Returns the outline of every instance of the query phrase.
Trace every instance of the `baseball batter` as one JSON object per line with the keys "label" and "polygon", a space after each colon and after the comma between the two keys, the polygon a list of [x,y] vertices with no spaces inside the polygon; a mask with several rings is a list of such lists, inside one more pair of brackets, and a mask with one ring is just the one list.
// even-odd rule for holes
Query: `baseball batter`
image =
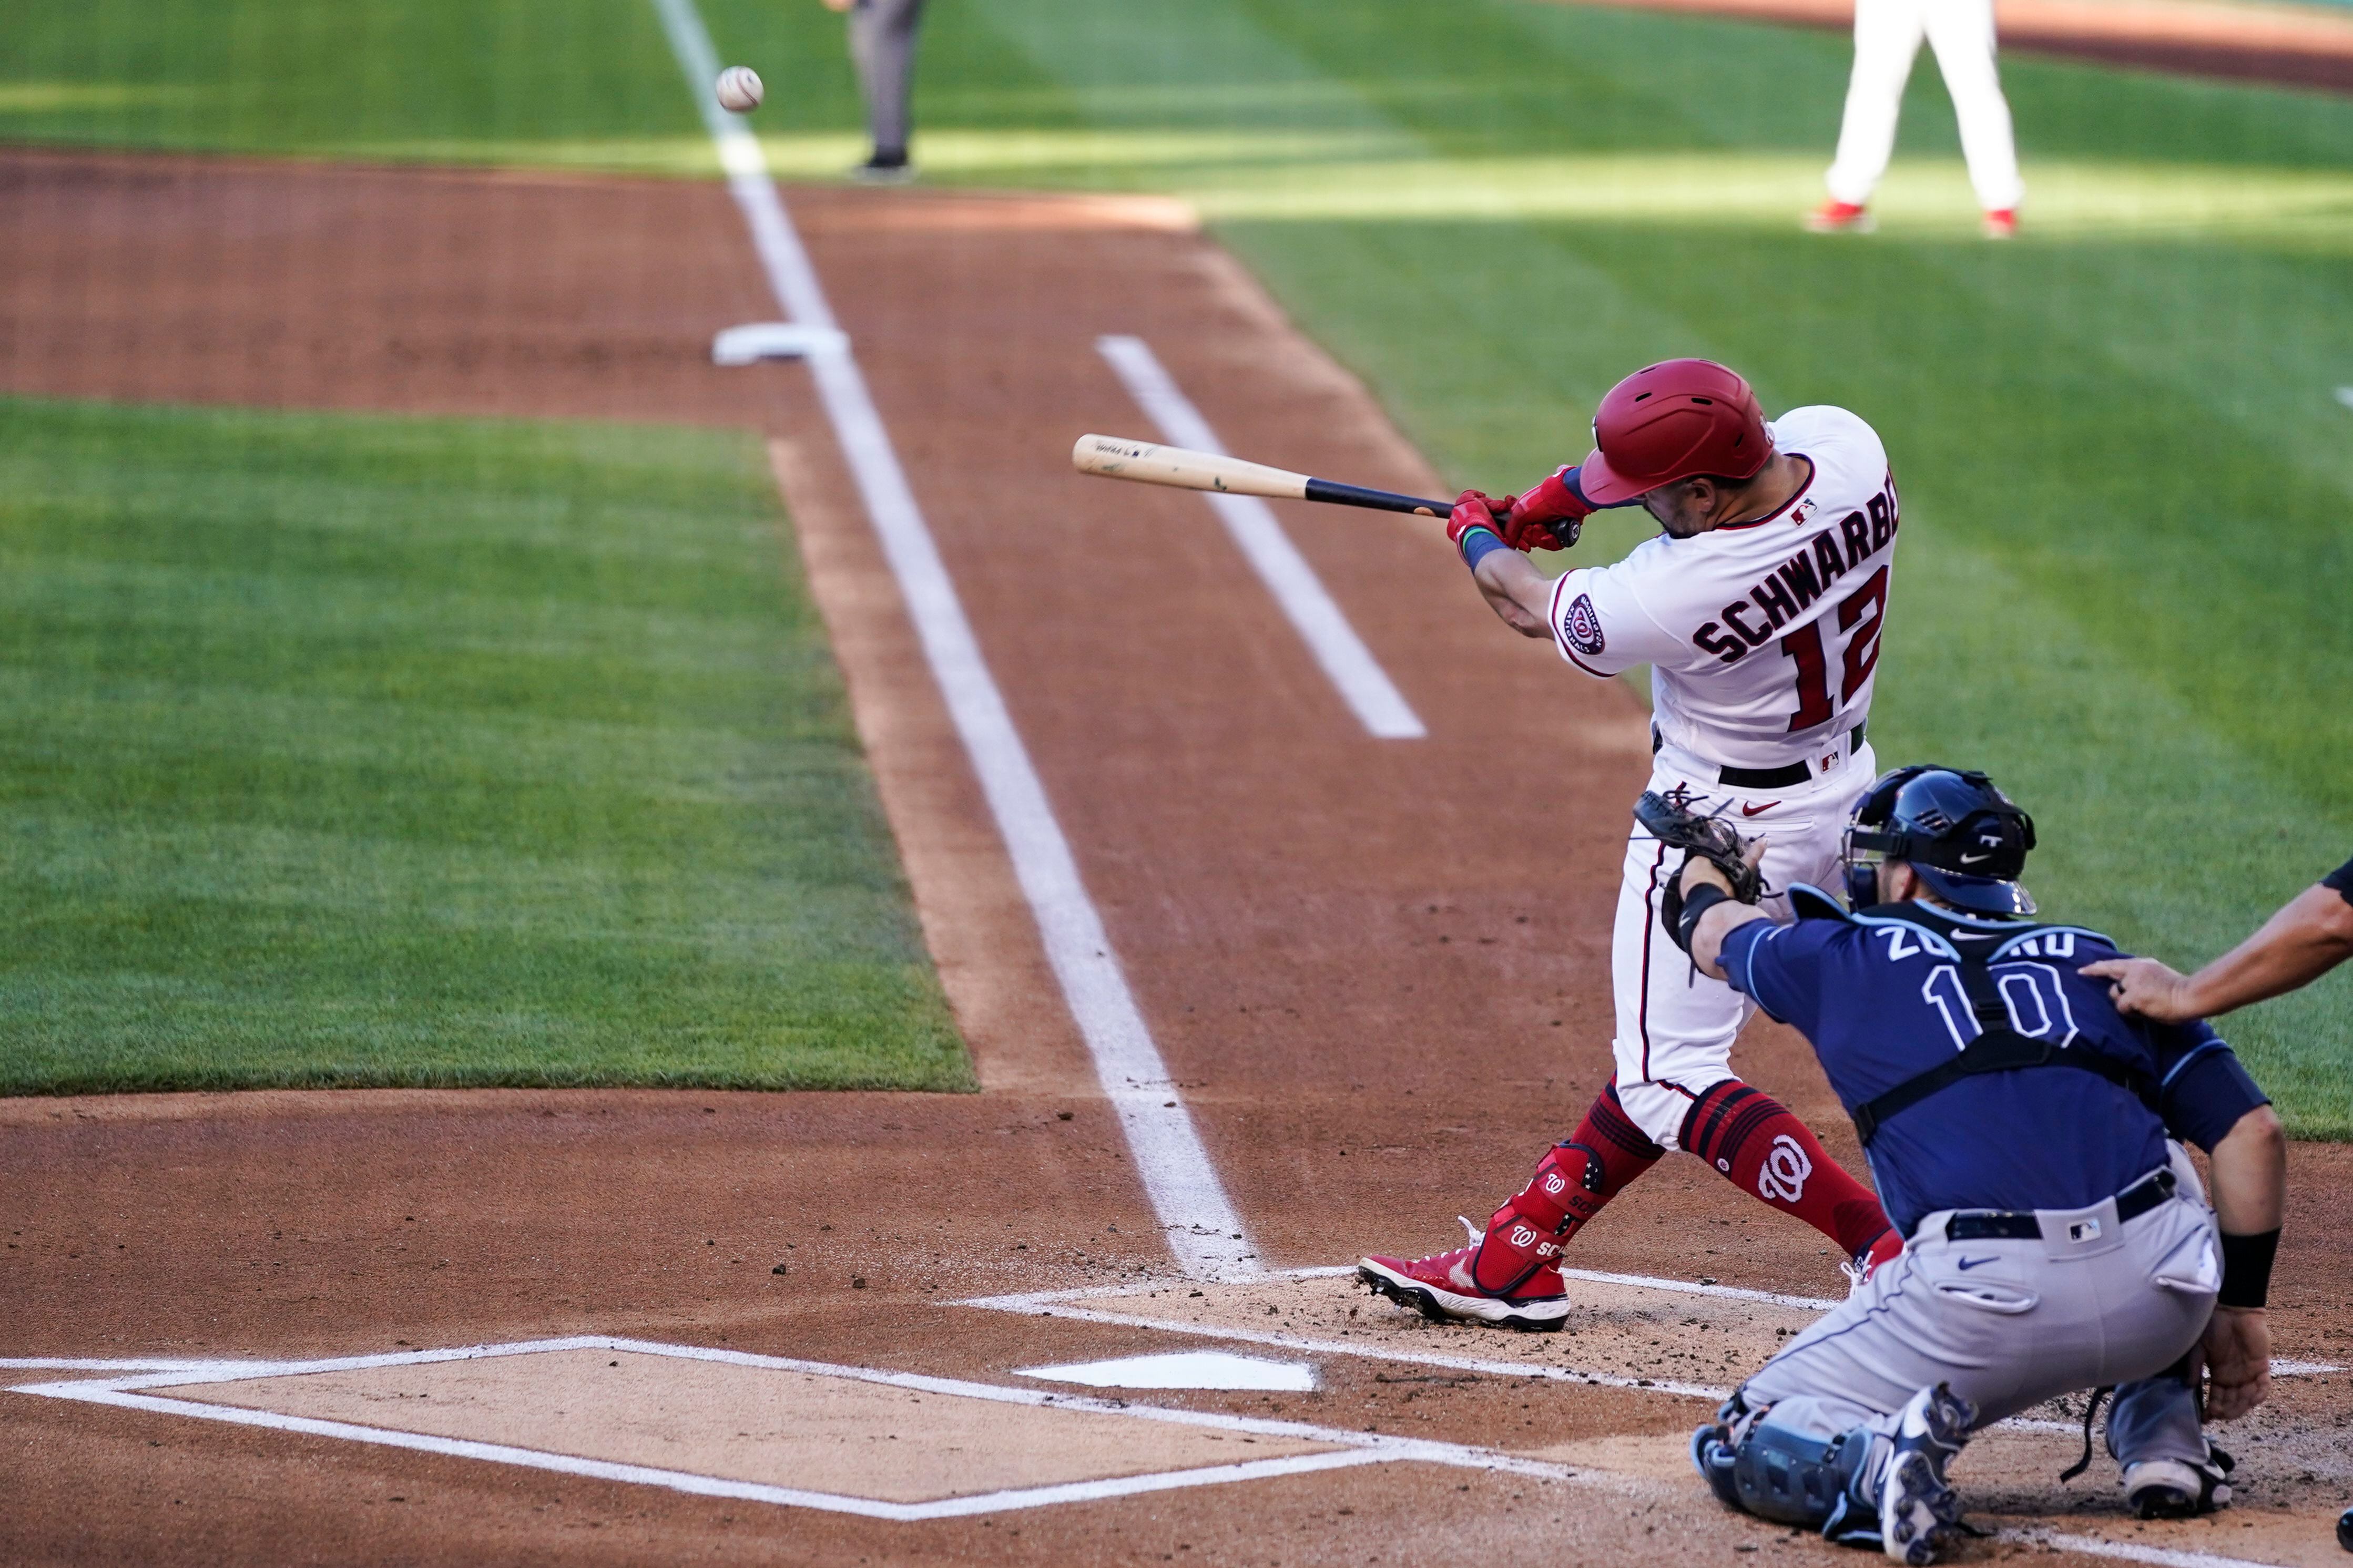
{"label": "baseball batter", "polygon": [[[1831,879],[1850,808],[1874,772],[1864,733],[1884,626],[1899,518],[1898,495],[1880,438],[1858,416],[1833,406],[1799,407],[1768,425],[1746,381],[1712,361],[1679,360],[1651,366],[1622,380],[1599,405],[1594,453],[1509,502],[1466,491],[1448,529],[1494,613],[1525,636],[1551,638],[1574,669],[1604,680],[1643,663],[1652,667],[1654,791],[1731,819],[1768,843],[1762,871],[1772,888]],[[1558,1328],[1569,1308],[1558,1267],[1564,1244],[1622,1189],[1672,1150],[1687,1150],[1751,1195],[1818,1228],[1860,1274],[1901,1247],[1876,1197],[1834,1163],[1799,1118],[1730,1071],[1729,1050],[1755,1004],[1693,966],[1661,935],[1660,907],[1672,871],[1665,844],[1638,829],[1628,842],[1614,931],[1615,1073],[1570,1138],[1546,1152],[1529,1182],[1466,1247],[1417,1260],[1366,1257],[1358,1275],[1377,1290],[1429,1314],[1526,1329]],[[1594,509],[1641,503],[1663,530],[1620,563],[1546,580],[1519,551],[1568,547]],[[1764,907],[1788,919],[1787,899],[1774,894]]]}
{"label": "baseball batter", "polygon": [[[1852,913],[1810,888],[1796,889],[1797,921],[1778,924],[1736,895],[1746,858],[1694,836],[1722,825],[1649,812],[1664,836],[1695,846],[1679,867],[1672,938],[1694,962],[1805,1033],[1857,1128],[1905,1249],[1748,1379],[1692,1444],[1699,1472],[1726,1505],[1922,1565],[1960,1515],[1946,1468],[1975,1429],[2065,1392],[2116,1385],[2107,1440],[2140,1517],[2186,1517],[2228,1501],[2231,1464],[2201,1434],[2193,1347],[2209,1369],[2208,1414],[2224,1420],[2253,1409],[2268,1388],[2267,1289],[2284,1208],[2284,1141],[2266,1099],[2211,1027],[2128,1019],[2081,964],[2119,957],[2106,938],[2077,927],[2039,922],[2019,879],[2035,840],[2031,821],[1981,774],[1915,765],[1884,775],[1857,803],[1842,870]],[[2211,1206],[2178,1138],[2209,1152],[2215,1197]]]}

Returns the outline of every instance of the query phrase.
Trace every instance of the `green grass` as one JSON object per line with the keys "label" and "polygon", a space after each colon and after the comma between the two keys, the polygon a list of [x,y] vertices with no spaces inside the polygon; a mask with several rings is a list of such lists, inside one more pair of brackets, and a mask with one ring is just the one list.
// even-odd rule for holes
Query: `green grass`
{"label": "green grass", "polygon": [[[2030,186],[2026,237],[2005,248],[1978,242],[1947,103],[1926,58],[1915,71],[1878,237],[1823,241],[1795,232],[1834,137],[1848,46],[1838,35],[1518,0],[942,0],[926,22],[917,158],[941,182],[1164,192],[1191,201],[1310,331],[1360,373],[1451,478],[1501,489],[1579,454],[1593,400],[1628,367],[1676,353],[1711,353],[1745,368],[1774,407],[1822,399],[1856,407],[1885,434],[1905,491],[1907,534],[1873,731],[1883,758],[1935,755],[1989,766],[2037,813],[2045,835],[2034,880],[2047,905],[2183,963],[2222,949],[2352,846],[2353,626],[2342,613],[2353,502],[2353,416],[2332,394],[2353,382],[2353,100],[2006,56]],[[183,1],[135,7],[104,0],[94,8],[22,7],[0,19],[0,137],[706,173],[712,160],[643,0]],[[759,66],[772,92],[756,122],[780,171],[823,177],[858,156],[857,109],[835,18],[814,4],[705,0],[723,56]],[[2232,1018],[2227,1027],[2301,1133],[2353,1138],[2353,975]],[[1610,521],[1588,534],[1595,558],[1628,548],[1636,530]]]}
{"label": "green grass", "polygon": [[754,440],[735,433],[142,408],[17,400],[0,404],[0,1093],[317,1084],[589,1084],[970,1089],[972,1074],[923,950],[833,666]]}

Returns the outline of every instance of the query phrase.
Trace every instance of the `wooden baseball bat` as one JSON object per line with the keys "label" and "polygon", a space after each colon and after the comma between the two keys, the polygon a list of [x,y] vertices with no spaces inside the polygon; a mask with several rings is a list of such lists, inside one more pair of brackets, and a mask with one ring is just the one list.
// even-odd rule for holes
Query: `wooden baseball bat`
{"label": "wooden baseball bat", "polygon": [[1443,518],[1452,510],[1452,502],[1350,485],[1296,473],[1227,456],[1096,434],[1081,436],[1072,451],[1073,467],[1084,474],[1170,487],[1244,495],[1325,502]]}

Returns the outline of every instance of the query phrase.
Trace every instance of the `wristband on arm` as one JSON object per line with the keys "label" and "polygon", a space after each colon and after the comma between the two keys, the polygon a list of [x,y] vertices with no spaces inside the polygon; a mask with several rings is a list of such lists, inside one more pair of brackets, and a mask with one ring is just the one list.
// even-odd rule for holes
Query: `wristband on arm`
{"label": "wristband on arm", "polygon": [[1496,551],[1509,548],[1495,532],[1486,527],[1474,527],[1464,531],[1458,543],[1458,549],[1465,563],[1474,574],[1484,556]]}
{"label": "wristband on arm", "polygon": [[2266,1307],[2269,1283],[2281,1232],[2276,1228],[2268,1232],[2250,1235],[2220,1234],[2223,1277],[2217,1300],[2218,1307],[2243,1310],[2261,1310]]}
{"label": "wristband on arm", "polygon": [[1698,921],[1708,910],[1720,903],[1736,901],[1723,889],[1712,883],[1704,883],[1683,898],[1678,920],[1671,934],[1678,946],[1689,955]]}

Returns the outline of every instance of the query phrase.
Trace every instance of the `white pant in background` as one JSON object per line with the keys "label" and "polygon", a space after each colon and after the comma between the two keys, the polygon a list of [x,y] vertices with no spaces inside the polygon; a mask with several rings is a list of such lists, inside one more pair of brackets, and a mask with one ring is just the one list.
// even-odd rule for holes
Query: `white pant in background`
{"label": "white pant in background", "polygon": [[1856,0],[1854,58],[1836,156],[1827,176],[1828,192],[1838,201],[1858,205],[1867,204],[1892,156],[1903,92],[1923,37],[1931,45],[1956,110],[1965,159],[1980,206],[1988,212],[2017,208],[2023,195],[2010,112],[1999,82],[1992,0]]}

